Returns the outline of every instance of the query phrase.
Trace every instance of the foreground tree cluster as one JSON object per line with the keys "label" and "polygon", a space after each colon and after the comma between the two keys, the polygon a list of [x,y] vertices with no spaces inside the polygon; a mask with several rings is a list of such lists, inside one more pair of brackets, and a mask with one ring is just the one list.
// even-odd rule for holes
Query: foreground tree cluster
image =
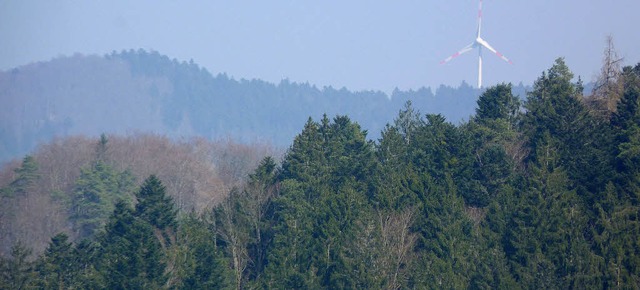
{"label": "foreground tree cluster", "polygon": [[[118,195],[130,189],[126,174],[111,174],[103,186],[112,200],[109,208],[78,208],[73,218],[83,233],[73,245],[65,234],[55,235],[44,252],[35,259],[29,257],[29,249],[16,243],[9,257],[3,258],[0,284],[15,288],[30,286],[46,288],[108,288],[112,289],[171,288],[200,289],[237,288],[303,289],[496,288],[508,289],[603,288],[633,288],[640,285],[640,156],[640,65],[624,68],[611,81],[621,88],[611,102],[603,92],[596,92],[597,102],[583,96],[582,83],[572,83],[573,75],[561,58],[536,81],[524,103],[512,94],[511,85],[502,84],[488,89],[478,100],[476,114],[467,122],[456,127],[437,114],[420,115],[408,102],[392,124],[386,126],[377,142],[366,141],[367,132],[347,117],[322,118],[319,122],[309,119],[279,164],[267,156],[243,185],[233,187],[226,197],[213,207],[200,211],[179,211],[159,179],[151,175],[130,199]],[[19,194],[34,176],[33,160],[25,159],[5,194]],[[82,175],[102,174],[99,160],[92,169],[83,170]],[[91,199],[91,192],[82,191],[82,199]]]}

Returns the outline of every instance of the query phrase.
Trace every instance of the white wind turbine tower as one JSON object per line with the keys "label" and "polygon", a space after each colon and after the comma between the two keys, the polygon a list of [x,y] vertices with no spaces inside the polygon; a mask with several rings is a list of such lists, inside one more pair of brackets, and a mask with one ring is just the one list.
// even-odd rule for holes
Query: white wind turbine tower
{"label": "white wind turbine tower", "polygon": [[482,49],[483,47],[489,50],[508,63],[512,64],[512,61],[511,61],[503,55],[495,50],[488,42],[481,38],[482,7],[482,0],[479,0],[478,20],[477,33],[476,39],[470,44],[466,46],[451,56],[447,58],[440,62],[440,64],[444,64],[461,55],[475,48],[479,49],[478,50],[478,88],[482,88]]}

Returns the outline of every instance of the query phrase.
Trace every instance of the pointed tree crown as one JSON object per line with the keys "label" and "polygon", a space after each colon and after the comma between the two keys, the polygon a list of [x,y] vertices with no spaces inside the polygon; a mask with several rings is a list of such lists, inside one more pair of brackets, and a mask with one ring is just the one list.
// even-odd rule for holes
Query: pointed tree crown
{"label": "pointed tree crown", "polygon": [[162,229],[176,226],[177,210],[175,207],[171,197],[166,194],[166,189],[160,180],[154,175],[152,175],[146,179],[140,189],[136,194],[137,201],[136,208],[136,215],[157,228]]}

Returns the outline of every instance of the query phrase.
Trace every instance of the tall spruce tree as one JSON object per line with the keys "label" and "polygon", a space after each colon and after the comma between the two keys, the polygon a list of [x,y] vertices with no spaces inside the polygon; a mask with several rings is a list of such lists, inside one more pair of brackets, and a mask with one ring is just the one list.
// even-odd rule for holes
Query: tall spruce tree
{"label": "tall spruce tree", "polygon": [[39,275],[39,287],[46,289],[67,289],[77,287],[77,276],[80,269],[74,259],[74,247],[68,240],[68,235],[61,233],[53,237],[43,256],[38,262],[36,268]]}
{"label": "tall spruce tree", "polygon": [[135,212],[136,216],[150,224],[152,226],[162,231],[169,230],[174,230],[177,224],[177,211],[171,197],[166,194],[166,188],[162,183],[155,175],[150,175],[144,182],[135,195],[137,202],[135,208]]}
{"label": "tall spruce tree", "polygon": [[106,288],[115,289],[158,289],[164,287],[166,281],[164,255],[160,242],[154,233],[153,226],[144,220],[135,216],[133,211],[126,202],[120,201],[115,204],[115,208],[104,231],[98,239],[101,248],[101,252],[97,268],[104,278]]}
{"label": "tall spruce tree", "polygon": [[267,253],[268,262],[263,275],[263,287],[270,289],[301,289],[320,288],[320,283],[316,267],[314,263],[314,256],[318,255],[313,243],[315,238],[313,234],[314,210],[316,206],[307,199],[304,190],[304,185],[293,179],[287,179],[281,182],[280,195],[274,200],[273,211],[273,238],[270,243]]}
{"label": "tall spruce tree", "polygon": [[[611,156],[605,153],[612,149],[610,143],[611,137],[606,125],[597,121],[588,111],[581,100],[581,93],[578,85],[571,82],[573,75],[562,58],[558,58],[552,67],[535,82],[533,91],[529,94],[525,107],[527,111],[523,119],[522,128],[531,148],[529,161],[537,159],[538,147],[542,146],[546,135],[558,141],[558,153],[573,186],[578,187],[582,195],[602,189],[611,177],[612,161]],[[593,196],[587,196],[586,199],[593,199]]]}
{"label": "tall spruce tree", "polygon": [[[350,274],[351,265],[346,250],[346,242],[352,238],[357,228],[356,221],[367,206],[367,196],[372,195],[374,187],[373,176],[376,167],[373,148],[370,142],[366,142],[366,131],[362,131],[359,126],[346,117],[338,116],[332,122],[325,116],[319,125],[310,119],[302,133],[298,135],[283,162],[283,173],[280,178],[283,185],[292,185],[283,188],[279,197],[274,201],[276,206],[291,212],[285,215],[276,215],[275,232],[271,247],[280,247],[284,241],[292,241],[285,229],[296,228],[306,225],[300,236],[304,238],[306,244],[296,256],[302,258],[302,268],[287,263],[290,272],[286,276],[289,282],[276,279],[273,283],[287,283],[291,285],[319,285],[331,288],[355,288],[355,281]],[[269,259],[278,265],[277,259],[290,260],[288,253],[283,253]],[[272,248],[274,253],[281,250]],[[269,277],[275,278],[276,274]]]}
{"label": "tall spruce tree", "polygon": [[624,91],[616,111],[612,116],[612,126],[616,132],[615,149],[615,162],[619,186],[637,203],[640,190],[640,112],[639,108],[640,88],[640,63],[637,71],[630,67],[623,68],[623,73]]}
{"label": "tall spruce tree", "polygon": [[480,96],[477,102],[476,114],[474,119],[481,123],[497,120],[505,120],[512,124],[515,123],[520,107],[520,101],[512,93],[512,85],[503,83],[489,88]]}

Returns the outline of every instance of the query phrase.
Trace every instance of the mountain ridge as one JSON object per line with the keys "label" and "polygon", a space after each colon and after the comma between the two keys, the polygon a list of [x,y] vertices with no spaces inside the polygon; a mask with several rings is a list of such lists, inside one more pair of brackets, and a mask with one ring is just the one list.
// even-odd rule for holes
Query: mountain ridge
{"label": "mountain ridge", "polygon": [[[380,91],[351,91],[344,87],[339,89],[328,86],[320,88],[308,83],[297,83],[284,79],[277,84],[255,79],[234,79],[223,73],[215,75],[192,61],[179,61],[157,52],[139,49],[117,52],[102,56],[77,54],[29,64],[0,73],[0,96],[7,105],[0,109],[0,163],[19,157],[34,149],[39,143],[46,142],[57,136],[82,135],[97,136],[103,133],[125,134],[135,132],[148,132],[166,135],[173,138],[200,136],[210,139],[231,138],[242,141],[267,140],[280,147],[286,147],[309,117],[319,119],[324,115],[348,115],[369,131],[369,138],[376,139],[386,124],[392,121],[406,101],[411,101],[414,107],[422,113],[440,113],[452,122],[458,122],[473,114],[480,91],[463,82],[456,88],[441,85],[434,92],[430,87],[404,91],[396,89],[389,95]],[[523,96],[527,88],[521,84],[514,86],[514,94]]]}

